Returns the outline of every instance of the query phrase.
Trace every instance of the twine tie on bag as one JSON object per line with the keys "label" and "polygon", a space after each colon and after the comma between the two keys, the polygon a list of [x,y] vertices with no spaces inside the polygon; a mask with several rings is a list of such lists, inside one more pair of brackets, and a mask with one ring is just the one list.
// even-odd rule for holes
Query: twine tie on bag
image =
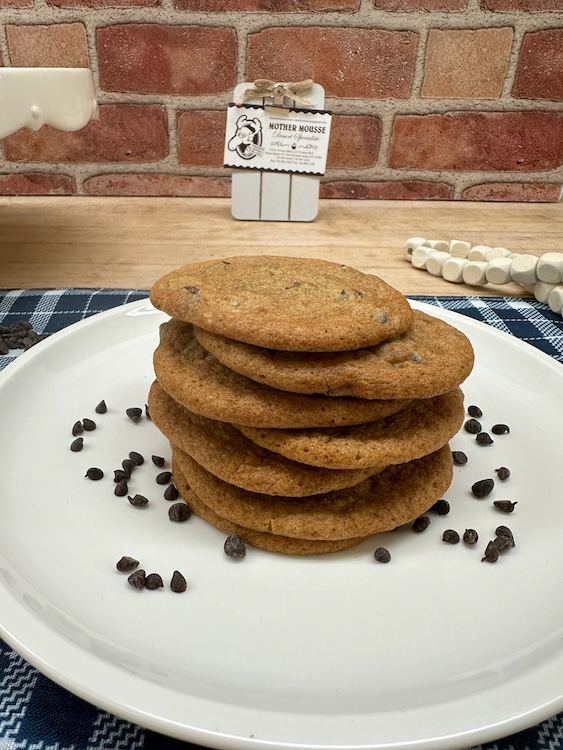
{"label": "twine tie on bag", "polygon": [[302,97],[300,93],[310,88],[313,84],[313,80],[309,79],[298,82],[277,82],[267,79],[258,79],[253,82],[252,87],[245,89],[235,104],[242,104],[246,98],[272,96],[274,106],[283,106],[284,97],[291,99],[295,102],[309,107],[313,106],[312,102]]}

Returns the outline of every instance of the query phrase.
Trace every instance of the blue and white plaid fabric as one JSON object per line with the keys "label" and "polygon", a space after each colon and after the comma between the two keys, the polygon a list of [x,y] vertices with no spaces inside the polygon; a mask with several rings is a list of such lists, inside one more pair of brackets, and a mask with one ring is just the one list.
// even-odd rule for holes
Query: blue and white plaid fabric
{"label": "blue and white plaid fabric", "polygon": [[[0,750],[187,750],[198,746],[163,736],[130,723],[98,709],[71,694],[38,672],[0,640]],[[62,290],[32,290],[0,291],[0,325],[9,325],[24,320],[29,321],[37,333],[49,335],[73,323],[104,310],[135,300],[146,298],[147,290],[66,289]],[[445,308],[484,322],[521,339],[563,362],[563,319],[535,300],[495,297],[418,297],[414,299]],[[482,745],[473,750],[563,750],[563,713],[534,727],[490,744]],[[22,353],[12,349],[9,354],[0,357],[0,370]]]}

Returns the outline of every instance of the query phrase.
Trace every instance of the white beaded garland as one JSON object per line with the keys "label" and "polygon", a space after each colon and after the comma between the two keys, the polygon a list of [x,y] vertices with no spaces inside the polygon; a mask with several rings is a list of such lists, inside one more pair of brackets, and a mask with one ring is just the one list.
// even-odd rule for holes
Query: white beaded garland
{"label": "white beaded garland", "polygon": [[462,282],[474,286],[483,286],[488,283],[499,285],[515,282],[535,297],[538,301],[549,305],[550,309],[563,316],[563,253],[549,252],[539,257],[533,254],[515,253],[501,246],[472,245],[462,240],[429,240],[418,237],[411,237],[404,243],[404,256],[414,267],[426,270],[433,275],[442,277],[447,281],[458,283]]}

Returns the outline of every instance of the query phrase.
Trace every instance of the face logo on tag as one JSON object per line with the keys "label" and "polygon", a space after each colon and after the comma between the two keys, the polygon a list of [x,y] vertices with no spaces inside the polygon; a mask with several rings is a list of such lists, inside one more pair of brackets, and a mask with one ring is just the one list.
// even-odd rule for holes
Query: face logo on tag
{"label": "face logo on tag", "polygon": [[245,115],[241,115],[236,122],[236,129],[235,134],[228,142],[228,151],[234,151],[242,158],[248,160],[264,153],[261,147],[262,141],[262,126],[260,120],[256,118],[249,118]]}
{"label": "face logo on tag", "polygon": [[296,174],[323,175],[325,171],[330,131],[331,113],[325,110],[309,110],[300,108],[263,106],[251,104],[228,104],[224,146],[224,166],[265,171],[276,171]]}

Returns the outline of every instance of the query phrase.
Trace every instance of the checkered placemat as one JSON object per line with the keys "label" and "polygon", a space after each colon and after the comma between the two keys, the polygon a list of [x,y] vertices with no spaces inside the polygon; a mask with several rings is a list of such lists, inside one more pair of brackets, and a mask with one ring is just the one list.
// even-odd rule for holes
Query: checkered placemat
{"label": "checkered placemat", "polygon": [[[71,694],[38,672],[0,640],[0,750],[187,750],[198,746],[163,736],[130,723],[98,709]],[[131,301],[147,298],[147,290],[77,289],[33,290],[0,291],[0,326],[10,326],[22,320],[29,321],[38,335],[49,335],[75,322],[102,311]],[[546,306],[534,300],[496,297],[442,297],[418,296],[412,298],[470,316],[524,340],[563,363],[563,320]],[[563,713],[534,727],[493,743],[479,746],[473,750],[563,750]],[[0,357],[0,369],[8,365],[17,356],[25,356],[21,349],[13,349]]]}

